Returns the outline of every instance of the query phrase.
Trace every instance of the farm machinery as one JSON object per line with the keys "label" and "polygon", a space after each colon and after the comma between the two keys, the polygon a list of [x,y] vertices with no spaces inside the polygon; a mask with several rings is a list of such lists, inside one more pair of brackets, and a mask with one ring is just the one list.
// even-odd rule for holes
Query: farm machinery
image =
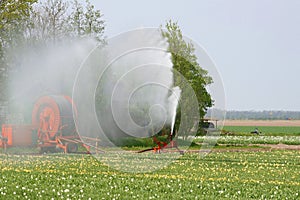
{"label": "farm machinery", "polygon": [[35,104],[33,109],[32,116],[32,124],[37,127],[38,145],[39,149],[40,147],[41,152],[54,151],[57,149],[63,149],[64,152],[71,153],[77,152],[78,148],[78,144],[82,144],[80,140],[79,136],[76,130],[75,123],[73,117],[72,105],[73,103],[70,97],[66,96],[54,96],[44,96],[38,99]]}
{"label": "farm machinery", "polygon": [[[32,113],[32,124],[28,125],[10,125],[4,124],[2,127],[2,138],[0,142],[0,146],[4,147],[15,146],[38,146],[41,153],[48,152],[55,152],[58,150],[62,150],[66,153],[74,153],[78,151],[78,147],[81,146],[85,147],[89,153],[91,145],[84,143],[77,132],[73,115],[73,102],[70,97],[61,95],[52,95],[48,96],[42,96],[35,102]],[[89,139],[98,142],[96,138],[85,138],[85,141]]]}
{"label": "farm machinery", "polygon": [[149,151],[153,151],[155,153],[162,153],[160,152],[167,149],[171,149],[175,148],[179,153],[183,155],[184,153],[185,152],[179,149],[179,148],[176,140],[174,140],[175,134],[174,135],[171,131],[167,136],[166,140],[164,141],[159,140],[156,136],[153,136],[152,138],[153,142],[157,145],[154,147],[138,151],[137,153],[143,153]]}

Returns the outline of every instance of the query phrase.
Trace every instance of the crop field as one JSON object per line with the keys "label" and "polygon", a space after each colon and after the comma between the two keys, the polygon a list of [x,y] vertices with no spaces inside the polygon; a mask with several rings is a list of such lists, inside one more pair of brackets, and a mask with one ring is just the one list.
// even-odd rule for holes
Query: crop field
{"label": "crop field", "polygon": [[[300,199],[300,144],[299,127],[295,126],[288,127],[284,126],[258,126],[259,130],[264,133],[260,135],[249,134],[256,126],[225,126],[224,130],[234,132],[233,135],[222,135],[218,137],[200,136],[196,138],[189,152],[175,160],[162,169],[147,173],[132,173],[124,172],[123,167],[129,164],[133,170],[148,168],[153,168],[153,163],[163,164],[171,162],[173,153],[179,156],[178,152],[162,153],[166,156],[157,156],[152,152],[140,154],[130,153],[129,162],[124,164],[118,156],[105,156],[108,154],[97,154],[103,159],[97,159],[93,155],[79,154],[52,154],[36,155],[35,149],[8,149],[8,154],[0,153],[0,199]],[[139,141],[126,142],[125,149],[131,151],[143,149],[153,144],[148,141]],[[216,144],[216,147],[206,156],[202,158],[198,152],[202,145],[206,143]],[[113,163],[121,171],[115,170],[112,166],[108,166],[104,163]],[[149,159],[149,163],[142,163],[141,158],[151,158],[155,161]],[[13,155],[21,152],[26,152],[31,155]],[[100,162],[99,160],[105,161],[105,158],[109,162]],[[154,159],[160,159],[159,163]],[[273,144],[276,148],[271,147]]]}
{"label": "crop field", "polygon": [[210,137],[212,138],[202,136],[198,137],[193,141],[199,143],[206,142],[210,142],[211,140],[211,143],[216,140],[217,144],[239,145],[262,144],[277,144],[296,145],[300,145],[300,137],[298,136],[258,136],[254,135],[256,136],[221,136],[217,138],[215,137]]}
{"label": "crop field", "polygon": [[235,199],[299,199],[300,175],[300,151],[268,151],[266,152],[225,152],[219,153],[213,152],[202,158],[196,153],[186,154],[165,168],[151,173],[135,174],[116,171],[104,165],[93,157],[88,155],[69,155],[57,154],[37,156],[27,155],[0,155],[0,199],[216,199],[220,198]]}
{"label": "crop field", "polygon": [[246,134],[244,133],[251,133],[251,131],[254,131],[256,127],[257,129],[265,135],[296,135],[300,136],[300,127],[294,126],[225,126],[224,125],[223,130],[230,132],[237,133],[239,134],[240,133]]}

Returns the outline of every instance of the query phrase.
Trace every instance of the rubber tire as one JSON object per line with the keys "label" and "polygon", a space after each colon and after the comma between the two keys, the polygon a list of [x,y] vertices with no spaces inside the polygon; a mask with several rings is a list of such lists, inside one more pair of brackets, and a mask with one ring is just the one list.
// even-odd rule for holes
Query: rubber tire
{"label": "rubber tire", "polygon": [[76,153],[78,150],[78,145],[75,143],[66,143],[66,147],[67,153]]}

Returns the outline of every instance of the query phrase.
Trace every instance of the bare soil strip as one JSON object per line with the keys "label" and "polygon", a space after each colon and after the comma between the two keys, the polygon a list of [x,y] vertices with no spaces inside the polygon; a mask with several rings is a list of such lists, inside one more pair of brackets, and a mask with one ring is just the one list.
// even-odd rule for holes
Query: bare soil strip
{"label": "bare soil strip", "polygon": [[273,145],[275,144],[260,144],[257,146],[270,147],[272,149],[288,150],[299,150],[300,152],[300,145],[294,145],[278,144]]}

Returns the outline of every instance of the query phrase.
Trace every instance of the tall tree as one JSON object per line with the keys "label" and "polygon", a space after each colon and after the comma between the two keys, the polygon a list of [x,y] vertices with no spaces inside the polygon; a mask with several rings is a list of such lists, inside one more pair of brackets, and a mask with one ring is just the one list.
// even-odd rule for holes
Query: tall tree
{"label": "tall tree", "polygon": [[20,1],[10,0],[2,0],[0,3],[0,102],[7,101],[7,85],[8,73],[11,69],[13,65],[12,64],[14,58],[13,54],[8,53],[19,45],[19,42],[23,40],[23,36],[24,31],[27,27],[27,23],[23,23],[29,20],[30,14],[31,9],[32,11],[32,4],[36,2],[36,0],[24,0]]}
{"label": "tall tree", "polygon": [[105,23],[102,19],[103,16],[100,11],[95,9],[94,5],[91,4],[89,0],[86,0],[86,5],[85,7],[80,3],[76,0],[75,0],[71,3],[73,4],[72,10],[73,10],[68,20],[69,22],[70,33],[74,36],[77,37],[91,37],[95,39],[100,42],[104,42],[104,38],[103,36],[105,27]]}
{"label": "tall tree", "polygon": [[23,23],[29,20],[28,19],[30,15],[30,11],[35,0],[24,0],[20,1],[10,0],[1,0],[0,3],[0,125],[5,122],[8,112],[8,100],[9,92],[8,88],[9,74],[10,71],[15,70],[13,64],[17,56],[11,53],[13,49],[14,49],[18,46],[19,42],[23,40],[23,31],[26,29],[27,23]]}
{"label": "tall tree", "polygon": [[67,10],[68,12],[68,2],[61,0],[47,0],[35,6],[33,11],[31,14],[31,23],[32,25],[27,32],[31,33],[27,35],[29,41],[34,42],[51,42],[55,44],[58,41],[64,38],[68,34],[67,27],[68,23],[67,21],[68,15]]}
{"label": "tall tree", "polygon": [[[187,82],[189,83],[196,95],[198,102],[199,111],[200,115],[200,119],[203,119],[207,111],[207,109],[213,105],[213,101],[211,97],[206,88],[210,84],[213,82],[212,78],[209,76],[207,71],[205,70],[198,64],[196,55],[195,54],[195,49],[192,43],[189,43],[184,40],[181,30],[177,23],[170,21],[168,21],[165,26],[165,29],[162,29],[162,34],[167,40],[169,44],[168,50],[171,54],[171,57],[173,65],[173,69],[180,73],[173,73],[173,79],[174,86],[178,86],[182,91],[182,96],[189,96],[183,93],[187,91]],[[188,112],[184,113],[181,113],[179,108],[178,111],[176,121],[175,129],[179,128],[180,119],[183,120],[188,120]],[[187,109],[194,109],[189,107],[189,99],[181,99],[180,102],[181,108],[183,104]],[[184,77],[187,81],[182,80]],[[202,121],[200,121],[201,126]]]}
{"label": "tall tree", "polygon": [[55,43],[58,41],[66,39],[74,39],[81,38],[85,37],[94,38],[99,42],[104,42],[104,32],[105,26],[103,16],[99,10],[95,9],[94,5],[93,5],[87,0],[85,5],[76,0],[71,1],[57,0],[47,0],[35,6],[31,15],[31,26],[28,30],[28,37],[27,41],[31,44],[40,43]]}

